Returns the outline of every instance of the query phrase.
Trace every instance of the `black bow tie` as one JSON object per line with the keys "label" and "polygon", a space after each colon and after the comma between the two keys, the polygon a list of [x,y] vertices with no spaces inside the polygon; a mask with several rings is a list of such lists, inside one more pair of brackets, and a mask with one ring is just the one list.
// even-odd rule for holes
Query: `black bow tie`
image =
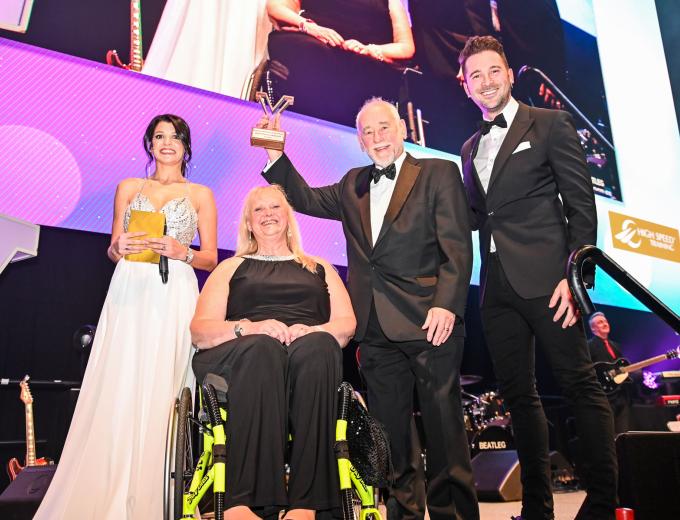
{"label": "black bow tie", "polygon": [[374,183],[378,182],[381,176],[383,175],[389,179],[394,180],[396,173],[396,165],[393,163],[388,166],[384,168],[380,169],[376,166],[373,167],[370,173],[370,176]]}
{"label": "black bow tie", "polygon": [[492,127],[496,125],[502,128],[507,128],[507,123],[505,118],[502,113],[496,116],[492,121],[488,121],[484,120],[479,123],[479,127],[482,135],[485,135],[489,133]]}

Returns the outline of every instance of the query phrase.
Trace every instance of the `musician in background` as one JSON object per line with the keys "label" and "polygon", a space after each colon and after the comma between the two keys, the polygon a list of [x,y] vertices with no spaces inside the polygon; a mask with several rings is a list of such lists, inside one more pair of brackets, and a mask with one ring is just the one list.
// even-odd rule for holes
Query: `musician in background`
{"label": "musician in background", "polygon": [[[617,359],[623,357],[618,344],[609,339],[609,335],[611,331],[611,327],[604,313],[600,312],[595,312],[589,319],[589,323],[593,336],[588,342],[591,358],[594,363],[603,362],[611,363]],[[607,396],[614,416],[615,428],[616,434],[628,431],[630,427],[631,398],[628,384],[620,386],[616,392]]]}

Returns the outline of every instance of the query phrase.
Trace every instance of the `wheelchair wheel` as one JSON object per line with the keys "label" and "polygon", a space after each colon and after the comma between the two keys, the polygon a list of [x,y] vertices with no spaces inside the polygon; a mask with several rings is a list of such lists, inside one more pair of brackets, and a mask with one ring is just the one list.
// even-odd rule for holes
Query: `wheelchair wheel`
{"label": "wheelchair wheel", "polygon": [[173,499],[174,507],[174,513],[173,520],[181,519],[183,515],[183,495],[186,481],[191,478],[194,462],[192,446],[192,429],[190,423],[190,419],[192,412],[192,396],[189,388],[184,388],[181,393],[177,405],[177,417],[175,442]]}
{"label": "wheelchair wheel", "polygon": [[341,499],[343,514],[343,520],[383,520],[380,514],[376,514],[371,512],[367,513],[363,519],[362,518],[362,501],[354,490],[350,489],[351,490],[341,490]]}

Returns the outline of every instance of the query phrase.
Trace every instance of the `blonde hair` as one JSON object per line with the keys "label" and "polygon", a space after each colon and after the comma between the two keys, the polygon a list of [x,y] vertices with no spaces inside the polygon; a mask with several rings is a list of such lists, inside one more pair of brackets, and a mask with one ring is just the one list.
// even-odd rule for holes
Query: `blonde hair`
{"label": "blonde hair", "polygon": [[252,209],[253,201],[260,195],[267,193],[279,195],[287,215],[288,227],[286,234],[286,241],[288,247],[295,257],[295,261],[301,264],[303,268],[313,273],[317,273],[317,261],[304,252],[298,224],[295,218],[293,209],[288,200],[282,187],[277,184],[255,187],[249,191],[244,200],[238,229],[237,242],[235,256],[241,256],[256,254],[259,246],[256,238],[250,231],[248,226],[250,213]]}

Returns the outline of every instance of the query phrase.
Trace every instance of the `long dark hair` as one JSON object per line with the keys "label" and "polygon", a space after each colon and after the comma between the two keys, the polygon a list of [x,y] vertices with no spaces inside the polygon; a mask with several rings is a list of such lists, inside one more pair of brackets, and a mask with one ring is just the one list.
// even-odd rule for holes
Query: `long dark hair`
{"label": "long dark hair", "polygon": [[155,129],[160,122],[167,122],[173,125],[176,133],[183,145],[185,151],[182,163],[181,170],[182,176],[187,177],[187,167],[192,157],[190,128],[184,119],[178,116],[171,114],[162,114],[153,118],[146,129],[143,140],[144,148],[148,158],[147,166],[150,166],[154,160],[152,149],[152,142]]}

